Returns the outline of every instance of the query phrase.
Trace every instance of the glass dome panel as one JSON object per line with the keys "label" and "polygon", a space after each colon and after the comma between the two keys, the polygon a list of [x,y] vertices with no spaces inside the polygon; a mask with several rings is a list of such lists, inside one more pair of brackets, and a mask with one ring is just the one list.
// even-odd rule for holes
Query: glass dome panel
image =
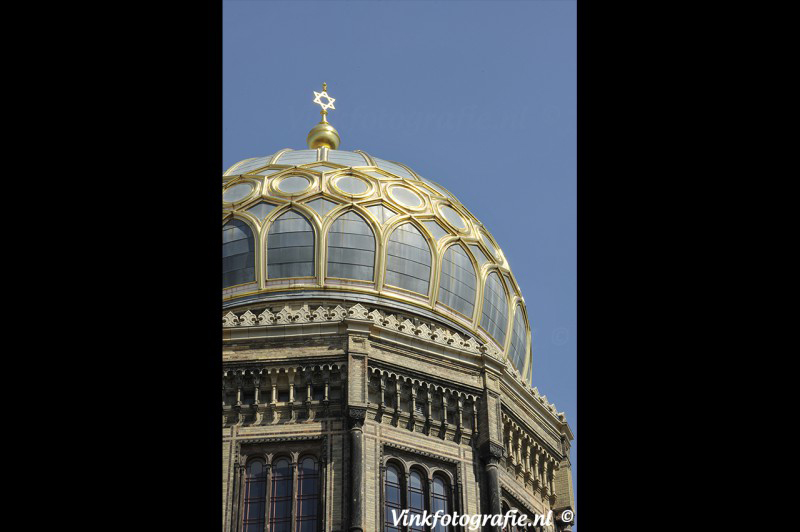
{"label": "glass dome panel", "polygon": [[331,227],[328,236],[328,264],[327,275],[331,277],[370,281],[374,280],[375,244],[375,238],[371,228],[363,218],[352,210],[338,217]]}
{"label": "glass dome panel", "polygon": [[263,221],[274,209],[275,205],[265,202],[261,202],[245,211],[256,217],[259,221]]}
{"label": "glass dome panel", "polygon": [[490,261],[483,251],[477,246],[473,244],[468,246],[472,252],[474,257],[475,257],[479,264],[479,267],[483,268],[483,265]]}
{"label": "glass dome panel", "polygon": [[442,205],[439,209],[442,215],[455,227],[462,230],[466,228],[466,223],[460,214],[456,211],[450,207],[446,205]]}
{"label": "glass dome panel", "polygon": [[359,195],[365,193],[369,187],[367,183],[361,179],[350,176],[344,176],[335,181],[336,188],[348,195]]}
{"label": "glass dome panel", "polygon": [[357,153],[348,151],[332,150],[328,150],[328,154],[327,158],[328,162],[339,164],[346,166],[365,166],[369,164],[364,157]]}
{"label": "glass dome panel", "polygon": [[223,199],[225,202],[234,203],[240,201],[249,196],[253,192],[254,186],[250,183],[239,183],[225,190],[223,194]]}
{"label": "glass dome panel", "polygon": [[383,224],[389,219],[397,214],[396,212],[390,209],[384,205],[380,204],[367,207],[367,208],[375,217],[377,219]]}
{"label": "glass dome panel", "polygon": [[484,290],[484,298],[481,321],[481,325],[500,346],[504,346],[506,330],[508,323],[508,307],[506,297],[506,293],[503,287],[497,272],[492,272],[487,279]]}
{"label": "glass dome panel", "polygon": [[282,153],[279,157],[277,161],[273,161],[273,164],[290,165],[298,165],[317,162],[317,150],[299,150],[297,151],[290,151]]}
{"label": "glass dome panel", "polygon": [[339,204],[336,203],[323,198],[318,198],[308,202],[306,204],[314,209],[321,217],[325,217],[327,214],[329,212]]}
{"label": "glass dome panel", "polygon": [[257,157],[245,162],[240,166],[232,171],[230,175],[236,175],[246,173],[256,169],[267,164],[271,156],[260,157]]}
{"label": "glass dome panel", "polygon": [[420,207],[423,203],[422,199],[416,192],[404,187],[395,186],[390,188],[389,193],[392,198],[393,199],[402,205],[413,208]]}
{"label": "glass dome panel", "polygon": [[224,225],[222,230],[223,234],[222,257],[223,275],[222,273],[223,288],[255,281],[255,242],[253,233],[249,226],[240,220],[234,219]]}
{"label": "glass dome panel", "polygon": [[526,334],[524,321],[522,313],[522,307],[517,305],[514,318],[514,323],[512,331],[512,337],[508,355],[514,365],[521,374],[524,370],[525,360]]}
{"label": "glass dome panel", "polygon": [[472,263],[464,250],[458,245],[451,245],[443,257],[438,299],[442,303],[466,316],[471,317],[473,313],[476,293],[476,274]]}
{"label": "glass dome panel", "polygon": [[430,230],[434,237],[437,241],[446,235],[451,234],[443,228],[436,221],[429,220],[422,223]]}
{"label": "glass dome panel", "polygon": [[401,166],[395,163],[374,157],[372,157],[378,167],[386,171],[396,175],[402,177],[409,179],[416,180],[416,178],[407,170]]}
{"label": "glass dome panel", "polygon": [[306,277],[315,275],[314,246],[314,234],[313,227],[305,217],[295,211],[288,211],[275,220],[270,227],[268,235],[267,255],[268,261],[268,278]]}
{"label": "glass dome panel", "polygon": [[296,194],[304,191],[310,187],[311,183],[306,177],[298,176],[291,176],[283,179],[277,184],[277,188],[282,192],[289,194]]}
{"label": "glass dome panel", "polygon": [[425,295],[428,291],[431,269],[431,253],[426,240],[415,226],[410,223],[405,223],[394,230],[389,238],[387,255],[388,259],[386,268],[385,279],[386,284],[402,288]]}

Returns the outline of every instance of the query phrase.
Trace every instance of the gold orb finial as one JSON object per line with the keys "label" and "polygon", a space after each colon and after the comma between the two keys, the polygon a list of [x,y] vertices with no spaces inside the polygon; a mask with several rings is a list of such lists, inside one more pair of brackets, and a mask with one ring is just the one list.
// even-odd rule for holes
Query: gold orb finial
{"label": "gold orb finial", "polygon": [[[331,97],[327,93],[327,83],[323,82],[323,91],[320,93],[314,91],[315,98],[313,102],[321,106],[321,110],[322,120],[313,128],[310,131],[307,138],[307,144],[310,149],[315,149],[321,147],[326,147],[330,149],[337,149],[340,143],[340,138],[338,133],[334,127],[327,122],[326,116],[329,109],[335,109],[334,105],[335,99]],[[322,99],[328,100],[323,103]]]}

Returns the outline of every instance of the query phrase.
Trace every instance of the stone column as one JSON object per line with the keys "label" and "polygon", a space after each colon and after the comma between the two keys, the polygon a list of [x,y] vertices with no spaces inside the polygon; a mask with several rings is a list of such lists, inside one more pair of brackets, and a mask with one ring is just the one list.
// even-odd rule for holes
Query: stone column
{"label": "stone column", "polygon": [[350,406],[348,410],[350,429],[350,466],[351,500],[349,532],[364,532],[362,521],[364,502],[365,472],[363,437],[363,429],[366,413],[366,408]]}
{"label": "stone column", "polygon": [[[484,452],[484,456],[486,477],[486,485],[488,505],[488,513],[495,515],[502,514],[501,499],[501,494],[499,478],[499,467],[503,452],[503,447],[490,441]],[[486,531],[491,532],[501,532],[500,526],[492,526],[487,523]]]}

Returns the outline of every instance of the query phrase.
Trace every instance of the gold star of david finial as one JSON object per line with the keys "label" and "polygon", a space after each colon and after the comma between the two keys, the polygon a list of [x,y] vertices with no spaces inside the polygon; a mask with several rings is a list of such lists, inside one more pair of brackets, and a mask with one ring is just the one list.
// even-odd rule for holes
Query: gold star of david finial
{"label": "gold star of david finial", "polygon": [[314,91],[315,98],[313,102],[321,106],[322,109],[320,113],[322,117],[321,121],[309,132],[307,139],[307,144],[310,149],[325,148],[334,150],[338,149],[340,142],[339,134],[333,126],[327,122],[328,109],[335,109],[334,104],[335,99],[331,97],[327,94],[327,83],[323,83],[323,89],[322,93]]}
{"label": "gold star of david finial", "polygon": [[[328,109],[335,109],[334,105],[335,99],[329,96],[326,91],[327,87],[327,83],[323,83],[323,91],[320,93],[313,90],[315,97],[313,102],[321,106],[323,115],[327,114]],[[327,100],[327,102],[322,101],[323,98]]]}

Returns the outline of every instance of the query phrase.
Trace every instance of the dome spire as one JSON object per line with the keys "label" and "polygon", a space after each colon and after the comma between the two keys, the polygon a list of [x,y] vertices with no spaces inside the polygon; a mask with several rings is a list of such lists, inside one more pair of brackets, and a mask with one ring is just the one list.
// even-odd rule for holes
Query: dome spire
{"label": "dome spire", "polygon": [[323,83],[323,90],[321,93],[314,91],[315,98],[313,102],[321,106],[321,112],[322,120],[313,128],[310,131],[307,138],[307,144],[309,149],[316,149],[321,147],[325,147],[331,149],[337,149],[340,143],[340,138],[338,132],[332,125],[327,122],[328,109],[335,109],[334,105],[335,99],[331,97],[327,94],[327,83]]}

